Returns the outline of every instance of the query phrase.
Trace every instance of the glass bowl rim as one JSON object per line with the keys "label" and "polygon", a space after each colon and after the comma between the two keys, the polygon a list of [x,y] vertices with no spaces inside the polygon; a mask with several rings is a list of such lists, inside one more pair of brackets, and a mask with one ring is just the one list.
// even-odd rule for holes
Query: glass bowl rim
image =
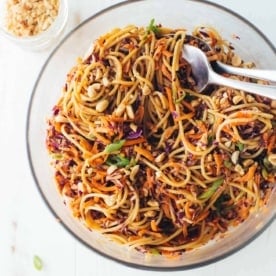
{"label": "glass bowl rim", "polygon": [[[26,145],[27,154],[29,165],[33,179],[41,197],[54,217],[58,217],[54,208],[52,207],[39,184],[39,180],[37,177],[32,161],[31,150],[31,146],[29,142],[29,137],[30,119],[32,114],[31,110],[37,87],[45,69],[54,55],[62,46],[66,41],[69,38],[79,29],[80,29],[89,22],[101,16],[102,15],[120,7],[130,5],[137,2],[144,2],[148,0],[131,0],[133,1],[124,0],[124,1],[114,4],[102,9],[85,19],[64,36],[64,37],[51,52],[41,68],[32,90],[27,111],[27,115],[25,131]],[[275,211],[262,227],[252,236],[227,252],[215,257],[210,258],[209,260],[203,261],[193,264],[186,264],[173,267],[162,267],[137,264],[124,260],[120,260],[115,256],[111,256],[105,253],[90,245],[83,239],[76,234],[60,219],[60,222],[64,229],[72,235],[72,237],[91,250],[108,259],[127,266],[143,270],[154,271],[172,271],[187,270],[201,267],[212,264],[229,256],[237,252],[252,242],[270,226],[276,218],[276,213]],[[186,0],[190,2],[197,2],[217,8],[238,19],[247,25],[259,35],[276,55],[276,48],[274,45],[260,29],[247,19],[238,13],[217,3],[204,0]]]}

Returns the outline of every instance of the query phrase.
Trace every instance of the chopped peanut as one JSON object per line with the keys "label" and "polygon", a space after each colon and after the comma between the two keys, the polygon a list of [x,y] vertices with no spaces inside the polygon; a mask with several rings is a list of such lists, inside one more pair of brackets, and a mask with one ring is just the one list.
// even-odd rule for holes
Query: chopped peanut
{"label": "chopped peanut", "polygon": [[48,29],[57,17],[59,8],[59,0],[26,0],[22,1],[16,0],[7,0],[6,24],[7,30],[13,34],[20,37],[33,36],[38,34]]}

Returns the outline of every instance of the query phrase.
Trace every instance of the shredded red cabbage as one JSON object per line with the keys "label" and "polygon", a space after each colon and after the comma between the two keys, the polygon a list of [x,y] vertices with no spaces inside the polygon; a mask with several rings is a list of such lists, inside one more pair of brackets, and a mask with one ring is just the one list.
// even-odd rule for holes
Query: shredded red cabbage
{"label": "shredded red cabbage", "polygon": [[142,129],[138,129],[137,131],[130,131],[126,138],[127,139],[136,139],[140,137],[141,137],[142,133],[143,133]]}

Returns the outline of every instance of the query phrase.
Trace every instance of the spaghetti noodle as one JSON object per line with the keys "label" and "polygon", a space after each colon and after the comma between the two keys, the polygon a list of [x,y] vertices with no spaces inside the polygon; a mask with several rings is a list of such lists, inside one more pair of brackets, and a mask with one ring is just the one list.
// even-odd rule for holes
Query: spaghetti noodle
{"label": "spaghetti noodle", "polygon": [[[266,204],[275,185],[276,153],[276,112],[275,103],[271,100],[226,87],[211,86],[208,95],[197,93],[190,66],[181,56],[183,43],[196,43],[188,38],[186,29],[168,29],[151,23],[148,28],[132,26],[114,30],[98,38],[88,56],[78,61],[68,74],[61,98],[53,109],[53,116],[48,120],[47,147],[52,157],[58,189],[75,216],[83,222],[89,229],[99,231],[111,239],[144,252],[175,255],[201,246],[217,235],[243,222],[250,214]],[[206,53],[210,60],[220,60],[227,63],[238,60],[232,45],[223,40],[213,28],[199,27],[193,31],[192,35],[206,41],[215,51]],[[241,60],[239,66],[254,66]]]}

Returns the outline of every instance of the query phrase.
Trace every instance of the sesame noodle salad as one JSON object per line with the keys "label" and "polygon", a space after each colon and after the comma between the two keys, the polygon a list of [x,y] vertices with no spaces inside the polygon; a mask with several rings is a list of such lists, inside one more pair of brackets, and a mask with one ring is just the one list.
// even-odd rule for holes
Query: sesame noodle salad
{"label": "sesame noodle salad", "polygon": [[[155,24],[153,19],[147,27],[129,26],[115,29],[99,37],[86,57],[80,58],[68,73],[61,97],[53,108],[53,114],[48,120],[46,146],[51,157],[58,189],[73,215],[91,230],[101,232],[109,239],[136,249],[142,252],[172,256],[199,247],[247,219],[249,215],[267,204],[276,182],[276,102],[272,100],[230,88],[212,85],[205,94],[197,93],[190,66],[181,56],[183,44],[188,43],[197,45],[197,41],[189,39],[188,31],[183,28],[172,29]],[[254,63],[245,61],[236,54],[233,46],[221,37],[212,27],[200,26],[191,31],[192,36],[200,38],[209,44],[213,50],[205,52],[210,61],[215,60],[241,67],[253,67]],[[224,75],[253,82],[252,78]]]}

